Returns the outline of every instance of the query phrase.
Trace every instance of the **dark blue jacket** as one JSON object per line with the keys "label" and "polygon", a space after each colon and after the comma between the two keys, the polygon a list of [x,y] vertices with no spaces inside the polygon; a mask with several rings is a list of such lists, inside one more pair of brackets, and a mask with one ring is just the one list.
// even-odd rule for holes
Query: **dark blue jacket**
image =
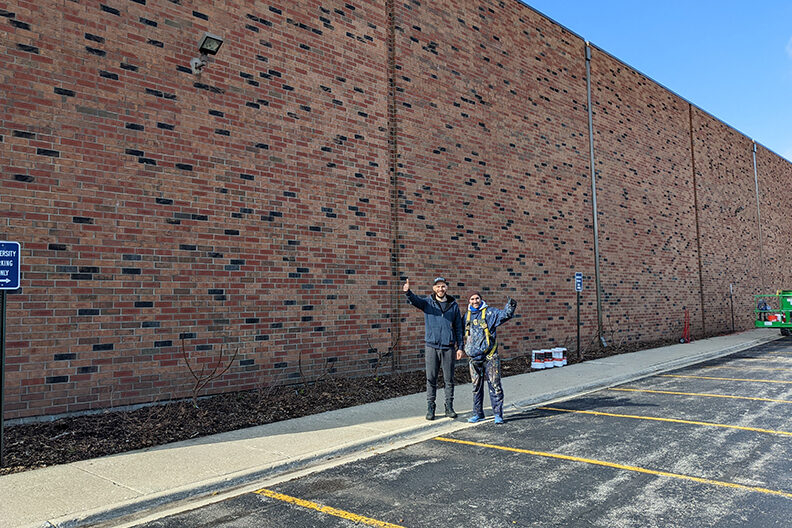
{"label": "dark blue jacket", "polygon": [[425,313],[425,339],[426,345],[436,348],[446,349],[448,348],[461,349],[463,345],[463,324],[460,310],[456,299],[451,296],[447,295],[446,309],[443,311],[434,294],[430,296],[418,296],[408,289],[406,296],[409,303]]}

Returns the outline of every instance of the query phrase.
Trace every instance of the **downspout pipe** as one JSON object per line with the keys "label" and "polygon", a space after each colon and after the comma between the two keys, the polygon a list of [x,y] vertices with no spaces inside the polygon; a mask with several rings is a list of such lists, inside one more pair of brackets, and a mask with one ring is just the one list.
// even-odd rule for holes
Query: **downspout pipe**
{"label": "downspout pipe", "polygon": [[765,263],[763,253],[762,231],[760,198],[758,178],[757,159],[756,160],[757,147],[756,142],[753,142],[752,148],[753,166],[755,181],[755,188],[757,204],[757,212],[758,234],[759,242],[760,264],[760,272],[762,292],[766,294],[765,285]]}
{"label": "downspout pipe", "polygon": [[595,278],[597,309],[598,327],[598,333],[602,347],[606,347],[607,344],[604,338],[602,315],[600,268],[599,264],[600,260],[597,198],[594,144],[593,115],[591,89],[591,44],[586,40],[585,47],[586,83],[587,91],[588,126],[589,138],[590,170],[592,197],[592,212],[594,236],[595,270]]}

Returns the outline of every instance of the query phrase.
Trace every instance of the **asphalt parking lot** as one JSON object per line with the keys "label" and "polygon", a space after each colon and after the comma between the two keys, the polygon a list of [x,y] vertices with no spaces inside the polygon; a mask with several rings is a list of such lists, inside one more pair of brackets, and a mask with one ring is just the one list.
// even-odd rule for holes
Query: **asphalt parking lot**
{"label": "asphalt parking lot", "polygon": [[502,527],[506,526],[687,527],[787,527],[792,512],[792,339],[785,338],[716,360],[509,415],[506,424],[496,427],[491,420],[455,433],[286,482],[141,525],[146,527],[379,526],[429,527],[446,526]]}

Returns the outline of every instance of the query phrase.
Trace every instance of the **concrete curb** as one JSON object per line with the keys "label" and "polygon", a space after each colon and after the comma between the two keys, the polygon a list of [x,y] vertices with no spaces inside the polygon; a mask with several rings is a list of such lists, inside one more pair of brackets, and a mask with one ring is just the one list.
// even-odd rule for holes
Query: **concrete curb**
{"label": "concrete curb", "polygon": [[43,524],[35,524],[24,528],[74,528],[89,526],[97,528],[113,526],[126,520],[130,521],[142,512],[151,513],[166,506],[168,510],[178,503],[189,503],[211,495],[228,492],[277,475],[285,475],[338,458],[344,457],[360,451],[370,450],[400,441],[424,435],[431,431],[438,430],[449,432],[468,426],[468,424],[455,421],[437,420],[397,431],[379,434],[361,441],[352,442],[343,446],[318,452],[305,457],[290,460],[270,466],[231,474],[208,480],[198,484],[188,485],[158,493],[151,494],[113,505],[81,513],[79,516],[69,515],[47,521]]}
{"label": "concrete curb", "polygon": [[[227,475],[149,495],[74,515],[70,515],[31,525],[25,528],[75,528],[84,526],[107,527],[135,520],[145,514],[150,514],[189,504],[219,493],[226,493],[278,475],[286,475],[367,450],[374,454],[374,449],[393,444],[392,448],[400,447],[397,443],[425,436],[434,431],[448,433],[474,426],[462,418],[450,421],[442,419],[432,422],[424,422],[395,431],[379,433],[360,441],[354,441],[342,446],[329,449],[269,466]],[[751,348],[781,338],[779,336],[756,339],[723,349],[718,349],[660,363],[623,375],[600,378],[593,382],[574,385],[552,392],[545,392],[534,397],[513,402],[507,407],[522,411],[530,407],[591,392],[615,385],[699,363]],[[603,360],[613,360],[619,356],[611,356]],[[466,411],[459,416],[471,414]]]}
{"label": "concrete curb", "polygon": [[651,367],[633,372],[628,375],[616,376],[601,379],[595,382],[583,384],[567,388],[551,393],[545,393],[534,398],[525,399],[514,402],[510,405],[520,410],[525,410],[524,408],[538,405],[564,398],[568,398],[636,380],[660,373],[674,370],[720,357],[728,355],[766,343],[781,338],[780,337],[762,338],[723,349],[705,352],[681,359],[677,359],[656,364]]}

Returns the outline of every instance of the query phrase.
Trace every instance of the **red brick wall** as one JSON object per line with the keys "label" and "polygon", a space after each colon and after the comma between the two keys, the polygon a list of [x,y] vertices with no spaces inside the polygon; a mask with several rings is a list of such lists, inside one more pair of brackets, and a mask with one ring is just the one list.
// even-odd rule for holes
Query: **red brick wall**
{"label": "red brick wall", "polygon": [[[7,417],[48,414],[185,396],[193,383],[180,355],[181,336],[195,361],[210,361],[224,350],[240,349],[231,371],[206,389],[215,392],[299,379],[299,367],[311,378],[327,370],[359,374],[370,372],[368,348],[387,342],[391,214],[387,149],[386,14],[378,1],[332,2],[190,2],[109,0],[105,1],[1,3],[4,37],[0,54],[2,82],[2,238],[23,243],[23,289],[9,297],[8,332]],[[199,79],[190,73],[189,63],[205,30],[225,37],[225,45]]]}
{"label": "red brick wall", "polygon": [[[397,34],[399,161],[399,187],[401,194],[399,229],[401,273],[414,279],[421,291],[429,291],[434,275],[449,277],[451,293],[461,295],[464,307],[471,291],[479,290],[491,305],[502,307],[508,294],[518,300],[517,316],[499,336],[507,356],[566,342],[575,335],[574,271],[583,272],[588,280],[593,276],[593,242],[591,216],[584,51],[582,41],[517,2],[443,2],[400,3]],[[596,332],[593,288],[584,294],[584,336]],[[420,313],[407,309],[404,314],[414,343],[418,344]]]}
{"label": "red brick wall", "polygon": [[596,47],[592,52],[592,91],[595,157],[597,172],[597,192],[604,333],[606,339],[613,342],[648,341],[681,336],[684,322],[684,310],[688,310],[694,333],[700,332],[701,310],[699,284],[688,103]]}
{"label": "red brick wall", "polygon": [[[193,383],[180,352],[181,337],[196,366],[238,349],[231,369],[204,392],[230,391],[315,378],[327,372],[353,376],[374,372],[377,355],[398,339],[397,368],[421,368],[423,317],[405,303],[399,287],[409,276],[416,291],[427,292],[435,275],[444,275],[463,300],[475,289],[497,307],[510,295],[518,300],[518,317],[499,333],[505,358],[554,344],[575,344],[574,271],[584,272],[583,345],[595,339],[597,327],[584,41],[516,1],[333,0],[205,3],[186,0],[0,1],[0,168],[0,238],[22,243],[23,288],[8,296],[6,420],[188,396]],[[759,233],[750,140],[595,48],[592,71],[604,318],[608,340],[649,341],[679,335],[683,308],[691,310],[696,334],[729,331],[732,316],[723,309],[729,283],[735,284],[736,327],[751,327],[752,293],[789,285],[789,231],[782,229],[790,196],[790,163],[761,148],[758,153],[765,285],[760,287]],[[225,44],[198,78],[188,66],[204,30],[224,36]]]}
{"label": "red brick wall", "polygon": [[[697,109],[693,109],[692,122],[700,236],[702,284],[704,312],[703,324],[706,332],[724,332],[732,330],[732,304],[735,330],[753,326],[754,295],[760,293],[759,244],[756,191],[752,157],[753,142],[721,122]],[[778,196],[790,195],[788,190]]]}
{"label": "red brick wall", "polygon": [[759,264],[761,290],[756,293],[773,294],[779,289],[792,290],[792,278],[790,274],[790,239],[789,230],[792,203],[790,193],[792,178],[792,164],[762,146],[757,146],[756,161],[758,178],[761,221],[762,260]]}

